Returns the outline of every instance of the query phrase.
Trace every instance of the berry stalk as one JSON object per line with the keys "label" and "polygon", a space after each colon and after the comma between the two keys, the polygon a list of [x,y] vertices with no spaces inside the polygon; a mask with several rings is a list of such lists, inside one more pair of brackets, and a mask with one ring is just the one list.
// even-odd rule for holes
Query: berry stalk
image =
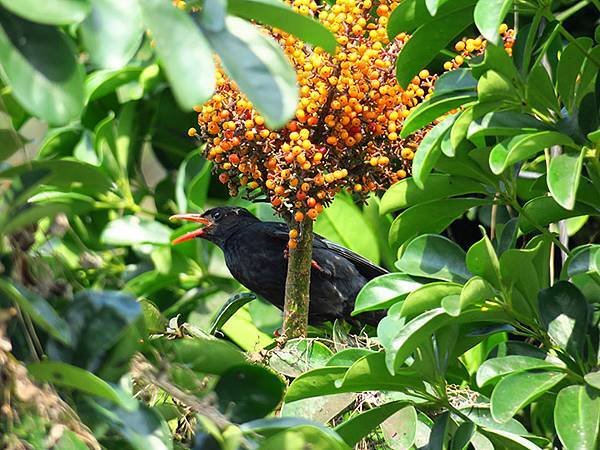
{"label": "berry stalk", "polygon": [[[313,220],[307,216],[300,224],[300,231],[294,245],[289,245],[289,253],[284,304],[283,327],[283,335],[285,339],[290,339],[307,336],[311,267],[313,243]],[[290,227],[298,227],[298,223],[290,220]]]}

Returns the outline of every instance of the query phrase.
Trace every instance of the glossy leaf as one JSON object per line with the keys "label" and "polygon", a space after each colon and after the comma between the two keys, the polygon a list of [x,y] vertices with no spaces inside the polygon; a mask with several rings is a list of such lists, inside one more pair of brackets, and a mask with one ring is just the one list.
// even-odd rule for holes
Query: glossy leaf
{"label": "glossy leaf", "polygon": [[443,299],[449,296],[455,295],[461,292],[461,288],[460,284],[445,282],[433,282],[422,286],[409,294],[401,306],[400,313],[403,317],[411,318],[419,315],[426,311],[440,307]]}
{"label": "glossy leaf", "polygon": [[142,244],[147,243],[159,245],[166,245],[170,243],[171,229],[161,223],[131,215],[110,221],[102,232],[100,239],[104,244],[117,246]]}
{"label": "glossy leaf", "polygon": [[351,315],[356,315],[363,312],[389,308],[389,307],[405,298],[409,293],[423,285],[406,274],[396,273],[390,273],[370,280],[361,290],[356,299],[354,309]]}
{"label": "glossy leaf", "polygon": [[500,422],[504,422],[513,417],[516,413],[557,384],[567,375],[563,373],[551,372],[522,372],[512,374],[501,380],[496,386],[491,397],[491,410],[493,418]]}
{"label": "glossy leaf", "polygon": [[441,154],[441,142],[444,135],[450,128],[454,122],[455,118],[449,118],[438,124],[434,128],[428,132],[419,145],[414,159],[412,168],[414,181],[419,188],[424,189],[425,182],[430,173],[435,165]]}
{"label": "glossy leaf", "polygon": [[81,37],[84,45],[90,56],[90,61],[94,66],[106,69],[117,69],[123,67],[134,55],[137,51],[143,38],[143,28],[140,7],[137,0],[93,0],[91,12],[81,26]]}
{"label": "glossy leaf", "polygon": [[433,96],[421,103],[413,109],[405,121],[400,134],[404,138],[418,130],[428,125],[445,114],[445,113],[476,99],[476,93],[462,90],[454,93],[448,93],[444,95]]}
{"label": "glossy leaf", "polygon": [[572,284],[566,281],[560,281],[551,287],[539,292],[539,307],[542,324],[555,344],[572,355],[582,355],[589,323],[589,305],[580,290]]}
{"label": "glossy leaf", "polygon": [[132,404],[132,400],[100,378],[88,371],[72,365],[60,362],[50,361],[41,361],[27,366],[28,372],[37,380],[41,382],[48,382],[58,386],[62,386],[78,390],[87,394],[107,399],[123,407],[127,408]]}
{"label": "glossy leaf", "polygon": [[465,264],[465,252],[456,244],[444,237],[436,235],[424,235],[416,238],[409,242],[401,257],[396,263],[396,267],[409,275],[420,276],[439,279],[449,281],[464,282],[470,278],[471,276]]}
{"label": "glossy leaf", "polygon": [[506,375],[510,374],[523,372],[533,370],[559,371],[560,367],[545,360],[529,356],[519,355],[508,355],[510,356],[498,357],[489,359],[480,366],[477,372],[476,380],[479,387],[494,383]]}
{"label": "glossy leaf", "polygon": [[283,348],[274,350],[269,359],[269,366],[281,374],[292,377],[296,377],[305,372],[315,368],[324,367],[333,354],[331,350],[323,344],[317,340],[299,339],[292,339],[287,342]]}
{"label": "glossy leaf", "polygon": [[586,56],[581,50],[589,51],[593,44],[592,38],[584,37],[579,37],[575,42],[568,44],[561,55],[557,70],[557,89],[561,100],[568,110],[572,111],[575,105],[577,86],[582,69]]}
{"label": "glossy leaf", "polygon": [[485,39],[496,45],[500,44],[499,28],[510,9],[511,9],[513,2],[512,0],[479,0],[475,8],[474,15],[475,24]]}
{"label": "glossy leaf", "polygon": [[496,294],[493,287],[485,280],[479,276],[475,276],[467,281],[462,288],[459,298],[459,307],[453,311],[447,311],[453,315],[457,315],[462,311],[466,310],[468,307],[476,305],[494,297]]}
{"label": "glossy leaf", "polygon": [[540,62],[532,68],[527,80],[526,87],[526,95],[527,101],[531,106],[544,114],[553,113],[557,114],[560,110],[560,106],[555,91],[554,86],[546,68]]}
{"label": "glossy leaf", "polygon": [[469,178],[445,174],[435,173],[431,173],[428,178],[424,189],[420,189],[412,177],[406,178],[392,185],[384,194],[381,200],[380,209],[380,214],[386,214],[400,209],[434,200],[438,200],[459,195],[479,193],[482,194],[486,193],[485,187],[480,183]]}
{"label": "glossy leaf", "polygon": [[388,240],[392,246],[397,248],[405,242],[416,236],[428,233],[440,233],[446,229],[453,221],[459,218],[468,210],[475,207],[485,205],[491,201],[485,199],[471,198],[452,198],[420,203],[407,209],[396,217],[390,228]]}
{"label": "glossy leaf", "polygon": [[524,215],[520,215],[519,226],[520,230],[526,234],[536,229],[535,225],[528,219],[530,219],[540,226],[545,226],[551,223],[556,223],[563,219],[585,215],[596,215],[598,210],[582,202],[576,202],[572,210],[568,210],[559,205],[551,196],[540,196],[528,201],[524,206]]}
{"label": "glossy leaf", "polygon": [[432,95],[433,99],[452,93],[458,93],[466,91],[475,91],[477,87],[477,80],[473,77],[471,69],[466,68],[460,68],[444,73],[436,80],[435,86],[435,90]]}
{"label": "glossy leaf", "polygon": [[165,70],[166,76],[170,83],[177,101],[182,108],[190,110],[196,105],[204,103],[213,93],[215,86],[215,71],[211,49],[202,33],[198,29],[191,18],[184,12],[161,0],[143,0],[138,2],[142,10],[142,15],[145,26],[149,29],[156,44],[156,51]]}
{"label": "glossy leaf", "polygon": [[594,244],[590,244],[584,246],[578,247],[572,251],[565,263],[561,275],[561,279],[570,278],[580,274],[600,273],[600,245]]}
{"label": "glossy leaf", "polygon": [[585,151],[583,148],[579,153],[580,154],[567,152],[556,156],[551,159],[550,165],[547,176],[548,187],[551,194],[558,204],[564,208],[570,210],[575,207],[576,194],[578,190]]}
{"label": "glossy leaf", "polygon": [[[427,66],[435,57],[441,49],[447,45],[472,22],[472,9],[475,2],[464,2],[450,2],[446,4],[453,4],[453,9],[447,12],[440,9],[434,18],[425,22],[412,34],[411,38],[403,47],[397,59],[396,66],[396,76],[400,85],[405,86],[422,68]],[[387,31],[390,35],[390,25]]]}
{"label": "glossy leaf", "polygon": [[240,423],[255,419],[262,418],[275,409],[282,399],[285,386],[281,378],[271,371],[259,365],[241,365],[230,368],[222,374],[215,388],[218,399],[219,409],[235,422]]}
{"label": "glossy leaf", "polygon": [[229,13],[235,15],[283,30],[299,38],[303,41],[322,48],[331,54],[335,53],[337,43],[335,38],[332,33],[317,21],[306,16],[294,12],[288,5],[283,2],[271,0],[228,0],[227,7]]}
{"label": "glossy leaf", "polygon": [[498,258],[491,242],[485,234],[482,239],[471,246],[466,255],[466,264],[469,271],[475,275],[480,276],[496,288],[500,288],[500,270]]}
{"label": "glossy leaf", "polygon": [[558,393],[554,410],[554,421],[557,433],[564,446],[568,449],[584,449],[593,448],[597,445],[600,417],[600,398],[596,392],[588,387],[580,385],[571,385],[563,389]]}
{"label": "glossy leaf", "polygon": [[341,440],[339,441],[333,436],[322,429],[311,425],[304,425],[286,429],[266,439],[260,446],[260,450],[279,450],[284,448],[287,450],[303,450],[307,448],[316,448],[324,450],[345,450],[349,448]]}
{"label": "glossy leaf", "polygon": [[349,418],[336,427],[335,430],[344,440],[350,446],[354,446],[384,421],[398,411],[406,406],[407,402],[401,401],[397,401],[381,405]]}
{"label": "glossy leaf", "polygon": [[436,308],[423,313],[409,322],[403,327],[389,340],[380,338],[382,344],[386,351],[386,365],[391,374],[395,374],[406,359],[422,341],[429,338],[434,331],[448,323],[450,316],[448,316],[442,308]]}
{"label": "glossy leaf", "polygon": [[73,337],[68,324],[64,319],[60,317],[48,302],[36,293],[20,288],[3,278],[0,278],[0,294],[11,302],[16,304],[36,324],[50,335],[65,345],[71,345],[73,341]]}
{"label": "glossy leaf", "polygon": [[90,8],[90,0],[49,0],[42,2],[35,0],[0,0],[0,4],[12,12],[28,20],[39,23],[51,25],[67,25],[81,22],[89,12]]}
{"label": "glossy leaf", "polygon": [[[230,16],[225,19],[225,28],[219,31],[213,31],[203,27],[203,31],[210,43],[217,53],[226,72],[248,97],[258,111],[263,115],[268,126],[275,129],[283,126],[295,114],[298,97],[298,89],[295,72],[281,49],[272,38],[266,36],[253,25],[239,18]],[[194,66],[198,67],[198,63],[194,62]]]}
{"label": "glossy leaf", "polygon": [[14,96],[27,111],[53,125],[64,125],[79,116],[83,108],[84,93],[83,82],[83,71],[81,65],[77,62],[70,43],[65,35],[55,27],[33,23],[12,15],[5,10],[0,10],[0,66],[5,81],[12,87]]}
{"label": "glossy leaf", "polygon": [[470,140],[485,136],[513,136],[544,131],[553,131],[550,126],[528,115],[511,111],[494,111],[473,119],[468,125],[467,136]]}
{"label": "glossy leaf", "polygon": [[208,332],[213,335],[222,328],[222,327],[236,312],[246,304],[256,299],[256,295],[249,293],[240,293],[229,298],[216,313],[212,321]]}
{"label": "glossy leaf", "polygon": [[541,132],[519,135],[503,141],[492,148],[489,159],[489,163],[490,167],[495,174],[500,174],[507,168],[516,163],[532,157],[545,149],[555,145],[573,145],[572,139],[561,133],[550,131],[541,131]]}
{"label": "glossy leaf", "polygon": [[179,339],[165,343],[166,354],[168,354],[174,363],[180,364],[196,372],[220,375],[235,367],[242,365],[247,362],[245,355],[232,344],[226,341],[213,338],[204,338],[196,337],[192,339]]}
{"label": "glossy leaf", "polygon": [[354,363],[363,357],[373,354],[376,351],[365,348],[346,348],[336,353],[328,360],[326,364],[327,366],[348,367],[352,366]]}

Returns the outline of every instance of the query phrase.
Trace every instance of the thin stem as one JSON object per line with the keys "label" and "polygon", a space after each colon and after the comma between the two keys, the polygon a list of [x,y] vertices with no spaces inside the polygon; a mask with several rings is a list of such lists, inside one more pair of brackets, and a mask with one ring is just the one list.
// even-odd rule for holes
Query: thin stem
{"label": "thin stem", "polygon": [[534,227],[544,235],[550,239],[563,251],[569,255],[569,250],[558,240],[554,234],[549,231],[535,222],[535,220],[527,213],[524,210],[518,203],[515,199],[510,203],[516,211],[526,219],[532,223]]}
{"label": "thin stem", "polygon": [[[283,329],[283,335],[284,339],[288,339],[300,337],[306,337],[307,333],[310,292],[310,279],[312,255],[313,237],[313,223],[311,219],[307,217],[301,224],[300,234],[298,238],[296,248],[289,249],[289,255],[287,271],[284,306]],[[290,220],[290,229],[292,224]]]}
{"label": "thin stem", "polygon": [[592,62],[600,69],[600,60],[599,60],[579,43],[575,37],[567,30],[566,30],[562,24],[559,25],[560,32],[563,36],[579,50],[583,54]]}
{"label": "thin stem", "polygon": [[[590,0],[583,0],[572,6],[566,10],[559,13],[555,16],[558,21],[562,22],[585,7],[590,4]],[[597,0],[591,0],[596,3],[597,3]]]}
{"label": "thin stem", "polygon": [[592,4],[600,11],[600,1],[598,0],[591,0]]}

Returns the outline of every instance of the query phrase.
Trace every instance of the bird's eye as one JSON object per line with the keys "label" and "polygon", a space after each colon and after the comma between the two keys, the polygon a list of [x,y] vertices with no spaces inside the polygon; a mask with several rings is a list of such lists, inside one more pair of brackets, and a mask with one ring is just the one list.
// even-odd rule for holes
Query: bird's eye
{"label": "bird's eye", "polygon": [[216,220],[219,220],[221,218],[222,214],[222,213],[218,211],[213,214],[213,218]]}

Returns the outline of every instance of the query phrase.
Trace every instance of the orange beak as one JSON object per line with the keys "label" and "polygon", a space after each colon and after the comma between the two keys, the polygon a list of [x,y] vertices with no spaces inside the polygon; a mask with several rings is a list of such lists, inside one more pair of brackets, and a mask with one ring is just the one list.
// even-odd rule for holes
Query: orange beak
{"label": "orange beak", "polygon": [[[199,214],[194,214],[189,213],[185,214],[177,214],[170,217],[169,220],[184,220],[202,224],[208,227],[209,226],[213,225],[213,222]],[[197,237],[202,237],[205,231],[205,228],[201,228],[187,233],[173,240],[172,243],[174,245],[193,239]]]}

